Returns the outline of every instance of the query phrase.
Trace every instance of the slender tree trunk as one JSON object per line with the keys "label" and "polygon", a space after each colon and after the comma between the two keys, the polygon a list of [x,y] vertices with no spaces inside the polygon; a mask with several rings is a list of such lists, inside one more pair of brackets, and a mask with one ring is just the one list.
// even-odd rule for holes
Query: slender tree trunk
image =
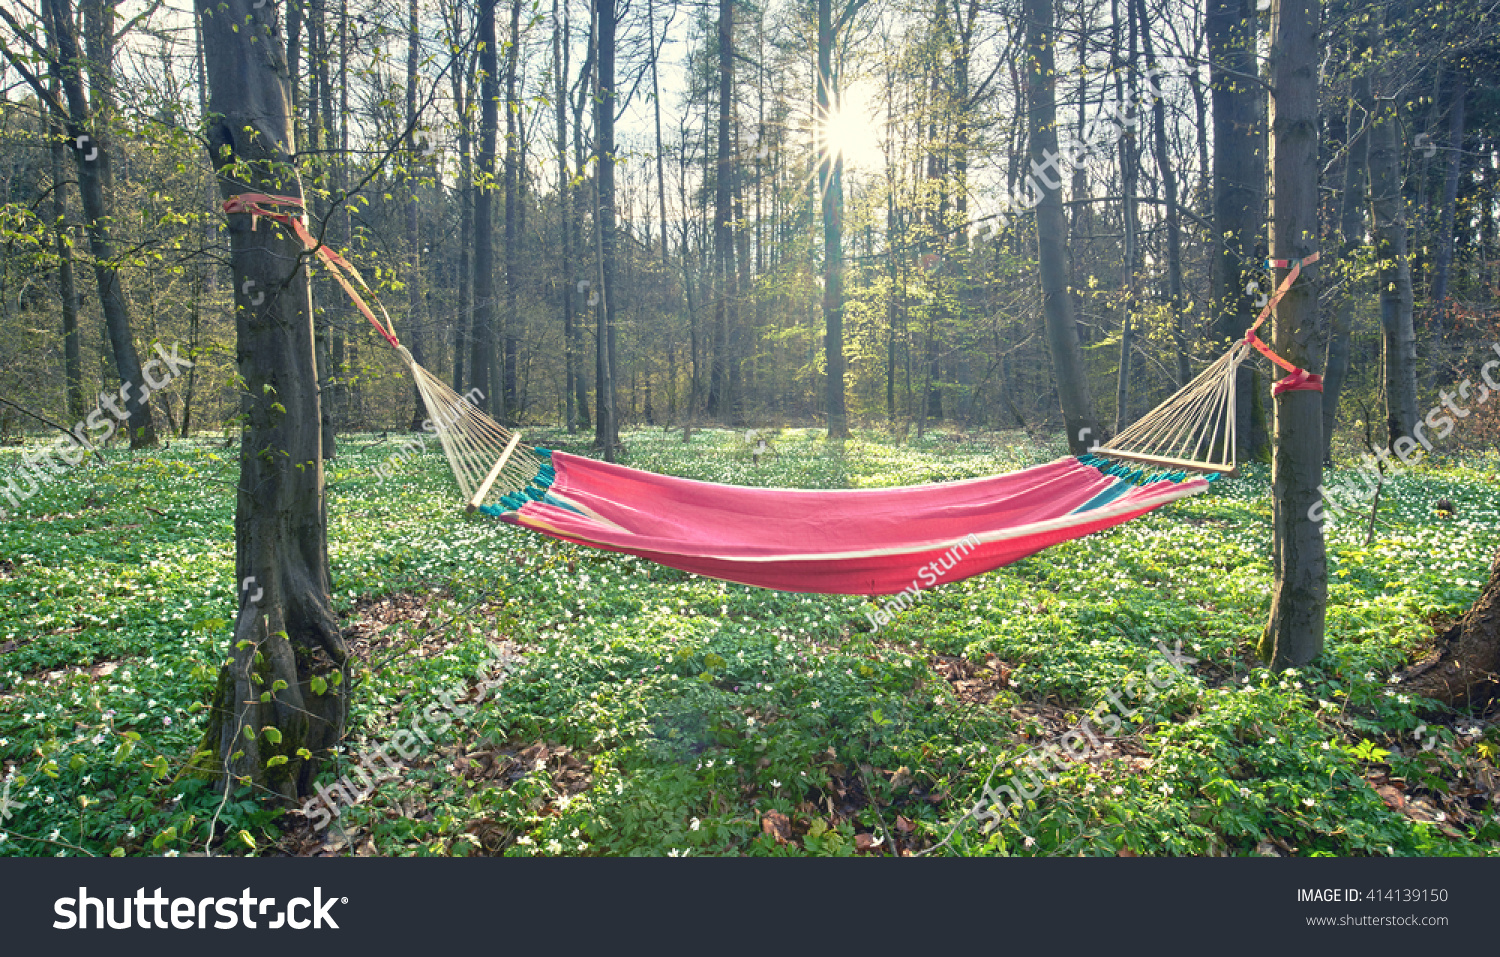
{"label": "slender tree trunk", "polygon": [[460,214],[457,287],[458,309],[454,331],[452,387],[456,393],[463,394],[468,380],[466,370],[468,355],[472,349],[471,336],[473,310],[472,261],[474,243],[471,114],[473,95],[473,78],[469,68],[471,62],[460,38],[462,30],[462,7],[456,7],[452,40],[456,49],[451,67],[451,83],[458,122],[459,172],[456,193]]}
{"label": "slender tree trunk", "polygon": [[[192,302],[189,317],[189,360],[197,359],[201,338],[201,329],[200,312],[203,289],[201,279],[194,282]],[[197,374],[197,362],[188,370],[183,393],[183,406],[180,437],[186,439],[191,433]]]}
{"label": "slender tree trunk", "polygon": [[1085,371],[1069,291],[1065,249],[1066,221],[1060,195],[1061,175],[1056,165],[1057,149],[1054,49],[1055,38],[1052,0],[1023,0],[1023,11],[1027,32],[1027,72],[1032,190],[1041,192],[1036,214],[1041,288],[1047,336],[1069,447],[1076,454],[1081,454],[1101,435]]}
{"label": "slender tree trunk", "polygon": [[[1256,290],[1247,287],[1259,265],[1257,251],[1265,232],[1266,149],[1263,96],[1258,87],[1256,0],[1208,0],[1206,27],[1209,42],[1214,134],[1213,166],[1214,252],[1211,275],[1211,300],[1223,346],[1243,337],[1258,313]],[[1265,453],[1264,430],[1260,426],[1258,376],[1247,362],[1239,371],[1236,415],[1239,459],[1258,459]]]}
{"label": "slender tree trunk", "polygon": [[717,26],[718,80],[718,108],[716,150],[717,160],[714,178],[714,238],[716,293],[715,298],[715,344],[707,412],[732,422],[741,399],[735,393],[737,355],[734,347],[738,332],[736,241],[734,233],[733,186],[736,164],[734,145],[734,52],[733,44],[734,0],[719,0]]}
{"label": "slender tree trunk", "polygon": [[615,384],[616,358],[614,322],[616,307],[616,260],[615,125],[617,98],[615,89],[616,19],[616,0],[593,0],[596,19],[595,87],[596,191],[595,216],[600,300],[596,313],[596,359],[597,401],[595,446],[600,448],[606,461],[615,462],[619,441]]}
{"label": "slender tree trunk", "polygon": [[1413,323],[1413,296],[1400,162],[1397,104],[1393,98],[1377,98],[1368,159],[1372,222],[1375,234],[1383,341],[1383,370],[1386,394],[1387,447],[1392,449],[1399,438],[1412,438],[1417,422],[1416,350]]}
{"label": "slender tree trunk", "polygon": [[[1121,310],[1121,339],[1118,369],[1115,433],[1123,431],[1133,419],[1130,407],[1130,398],[1135,341],[1133,322],[1138,266],[1139,217],[1137,195],[1140,166],[1138,141],[1134,131],[1124,131],[1118,142],[1121,176],[1121,207],[1123,252]],[[1137,110],[1137,25],[1128,8],[1123,21],[1129,32],[1128,51],[1124,60],[1116,68],[1117,101],[1122,109]],[[1113,3],[1117,49],[1120,23],[1118,3]]]}
{"label": "slender tree trunk", "polygon": [[[334,409],[332,418],[333,428],[324,432],[325,442],[331,445],[336,428],[364,424],[362,376],[349,376],[346,371],[359,368],[359,337],[346,338],[343,325],[335,319],[330,325],[331,335],[329,370],[333,380]],[[336,195],[340,198],[338,242],[347,247],[354,238],[351,204],[346,196],[350,186],[350,137],[349,68],[351,54],[349,0],[340,0],[338,24],[339,46],[339,111],[338,116],[339,152],[335,167],[336,179]],[[332,121],[332,87],[325,86],[325,115]],[[332,454],[331,449],[324,449],[325,457]],[[342,314],[349,315],[345,307]]]}
{"label": "slender tree trunk", "polygon": [[[1365,126],[1372,114],[1372,101],[1369,74],[1362,71],[1351,79],[1351,100],[1346,119],[1346,153],[1340,215],[1340,266],[1350,268],[1355,253],[1363,243],[1367,156],[1369,139]],[[1350,340],[1353,314],[1359,298],[1351,287],[1340,298],[1335,308],[1331,324],[1323,393],[1324,464],[1332,465],[1332,444],[1340,398],[1350,365]]]}
{"label": "slender tree trunk", "polygon": [[[829,439],[847,438],[849,434],[845,397],[845,358],[843,348],[843,192],[842,183],[843,161],[840,145],[830,142],[829,128],[839,107],[837,81],[833,68],[835,37],[831,0],[818,0],[818,69],[816,95],[818,130],[819,178],[821,189],[821,209],[824,247],[822,307],[825,328],[827,425]],[[728,6],[729,0],[721,0],[721,5]]]}
{"label": "slender tree trunk", "polygon": [[472,386],[480,392],[490,413],[503,419],[504,411],[500,398],[492,387],[490,374],[494,365],[497,316],[495,282],[493,208],[498,122],[498,65],[495,14],[496,0],[479,0],[478,15],[480,90],[480,129],[476,193],[474,202],[473,283],[475,303],[469,376]]}
{"label": "slender tree trunk", "polygon": [[[1164,97],[1152,95],[1153,141],[1157,174],[1162,183],[1165,211],[1168,306],[1172,319],[1171,327],[1176,357],[1177,387],[1185,387],[1191,379],[1184,319],[1185,308],[1181,254],[1181,226],[1178,208],[1178,192],[1177,175],[1172,165],[1166,129]],[[1153,49],[1145,0],[1134,0],[1144,56],[1151,85],[1159,88],[1160,79],[1156,76],[1157,64]]]}
{"label": "slender tree trunk", "polygon": [[[329,59],[323,0],[311,0],[308,24],[308,47],[309,69],[307,103],[308,121],[304,138],[316,159],[314,165],[314,181],[323,191],[333,179],[328,149],[331,145],[332,93],[328,77]],[[324,304],[314,309],[315,360],[318,370],[324,459],[336,457],[337,405],[334,396],[337,372],[333,360],[334,327],[343,308],[343,292],[325,277],[322,288],[330,294]],[[333,211],[320,197],[314,196],[308,211],[312,218],[327,222]],[[292,69],[293,90],[297,89],[297,71]],[[315,278],[313,299],[317,302],[319,285]]]}
{"label": "slender tree trunk", "polygon": [[659,77],[659,57],[661,48],[665,45],[666,37],[662,38],[661,45],[657,44],[655,37],[655,0],[648,0],[647,8],[648,20],[648,38],[651,45],[651,55],[650,68],[651,72],[657,190],[662,239],[660,252],[663,269],[668,268],[668,247],[667,208],[664,169],[665,162],[662,129],[661,99]]}
{"label": "slender tree trunk", "polygon": [[559,215],[560,246],[562,251],[560,301],[563,318],[563,332],[565,360],[565,426],[570,435],[577,431],[576,380],[579,360],[574,341],[574,313],[573,286],[574,282],[571,189],[568,162],[567,117],[567,89],[568,67],[564,20],[560,14],[560,0],[553,0],[552,13],[554,31],[553,48],[555,91],[554,113],[556,126],[557,188]]}
{"label": "slender tree trunk", "polygon": [[[423,269],[420,202],[419,198],[420,176],[416,170],[417,153],[414,148],[408,155],[406,218],[408,315],[404,323],[406,342],[414,360],[420,365],[424,364],[425,314],[425,280]],[[417,109],[420,54],[419,42],[420,0],[408,0],[408,31],[406,85],[406,126],[413,140],[408,146],[416,147]],[[410,431],[419,431],[427,414],[421,394],[413,384],[414,408]]]}
{"label": "slender tree trunk", "polygon": [[[583,134],[586,108],[592,101],[592,85],[594,45],[590,42],[582,68],[577,97],[573,105],[572,132],[575,171],[580,178],[586,175],[589,165]],[[572,344],[576,357],[575,382],[578,429],[589,430],[593,421],[590,413],[587,342],[585,338],[586,313],[575,307]],[[593,220],[587,197],[592,189],[592,181],[587,191],[580,181],[570,192],[573,214],[573,250],[581,259],[585,252],[584,227]],[[589,288],[597,281],[597,270],[587,270]],[[596,295],[584,298],[584,305],[590,307],[598,300]],[[564,17],[565,24],[569,23],[569,15],[565,6]],[[580,281],[572,286],[576,290],[584,289]]]}
{"label": "slender tree trunk", "polygon": [[[1321,401],[1316,391],[1285,391],[1274,400],[1276,436],[1272,468],[1273,518],[1273,589],[1269,622],[1260,644],[1260,654],[1275,670],[1306,665],[1322,652],[1326,606],[1327,574],[1323,525],[1313,518],[1322,479]],[[1272,41],[1274,99],[1272,122],[1274,159],[1273,259],[1302,259],[1314,252],[1318,235],[1318,73],[1321,6],[1319,0],[1278,0],[1277,23]],[[1273,344],[1277,352],[1301,369],[1313,365],[1319,334],[1316,265],[1305,270],[1280,302],[1274,319]]]}
{"label": "slender tree trunk", "polygon": [[[131,448],[154,447],[157,441],[147,389],[132,333],[128,302],[116,256],[116,250],[111,233],[107,189],[112,180],[108,142],[101,119],[91,114],[79,69],[80,57],[69,0],[44,0],[44,9],[59,59],[58,75],[68,114],[62,119],[73,150],[79,188],[101,306],[120,384],[120,397],[128,418]],[[101,75],[108,76],[109,71],[96,63],[96,86]]]}
{"label": "slender tree trunk", "polygon": [[82,421],[87,413],[83,388],[80,336],[78,325],[78,298],[73,266],[71,232],[67,217],[67,184],[63,178],[66,149],[62,127],[54,127],[50,150],[53,185],[52,204],[55,244],[58,260],[58,279],[64,353],[64,383],[69,422]]}
{"label": "slender tree trunk", "polygon": [[1445,378],[1448,362],[1446,337],[1450,322],[1449,286],[1454,248],[1456,207],[1463,153],[1467,88],[1464,78],[1460,75],[1455,77],[1451,97],[1444,188],[1440,213],[1438,248],[1431,291],[1434,319],[1434,325],[1431,349],[1430,374],[1435,382]]}
{"label": "slender tree trunk", "polygon": [[[316,385],[310,281],[299,241],[289,231],[264,224],[252,231],[249,214],[238,214],[230,221],[231,263],[235,279],[237,342],[243,422],[236,517],[236,572],[240,605],[228,662],[221,671],[205,741],[216,754],[226,790],[241,782],[289,801],[308,795],[320,761],[341,738],[346,717],[345,684],[334,680],[347,662],[347,651],[331,606],[318,391]],[[223,198],[251,192],[302,195],[294,170],[288,78],[279,45],[271,43],[274,8],[256,10],[250,0],[197,0],[208,57],[212,121],[207,132]]]}
{"label": "slender tree trunk", "polygon": [[509,38],[506,47],[506,136],[504,166],[505,212],[505,308],[503,405],[506,421],[514,421],[518,415],[517,372],[519,332],[518,294],[520,283],[520,157],[519,125],[521,106],[517,92],[521,0],[512,0]]}

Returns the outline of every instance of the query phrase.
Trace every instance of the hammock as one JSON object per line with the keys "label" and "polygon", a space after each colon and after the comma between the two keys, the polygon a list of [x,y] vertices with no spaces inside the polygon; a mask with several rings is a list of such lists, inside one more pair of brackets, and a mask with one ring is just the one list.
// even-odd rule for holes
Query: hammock
{"label": "hammock", "polygon": [[728,486],[655,474],[519,443],[521,435],[498,424],[419,365],[395,337],[388,314],[381,322],[355,288],[370,292],[350,263],[313,239],[301,218],[272,208],[302,203],[293,197],[246,194],[226,201],[225,210],[281,222],[321,258],[363,314],[407,364],[471,513],[477,511],[563,541],[641,557],[656,563],[713,578],[783,591],[862,595],[908,594],[990,571],[1054,545],[1122,524],[1175,500],[1200,493],[1218,476],[1235,473],[1236,372],[1254,348],[1292,373],[1272,390],[1321,390],[1321,379],[1281,359],[1254,335],[1303,267],[1319,257],[1270,263],[1290,271],[1243,339],[1178,392],[1102,448],[1005,475],[915,487],[849,490],[772,489]]}
{"label": "hammock", "polygon": [[[415,362],[404,347],[397,347],[414,378],[469,508],[563,541],[635,555],[666,566],[714,578],[783,591],[874,596],[916,591],[996,569],[1053,545],[1121,524],[1177,499],[1202,492],[1224,467],[1211,464],[1194,467],[1211,475],[1188,477],[1186,468],[1154,472],[1149,462],[1135,468],[1094,455],[1063,458],[1006,475],[912,487],[847,490],[768,489],[722,485],[656,474],[560,452],[520,446],[519,433],[506,430]],[[1223,429],[1232,416],[1204,417],[1209,426]],[[1234,450],[1221,438],[1204,440],[1210,448]],[[1161,446],[1153,431],[1147,449]]]}

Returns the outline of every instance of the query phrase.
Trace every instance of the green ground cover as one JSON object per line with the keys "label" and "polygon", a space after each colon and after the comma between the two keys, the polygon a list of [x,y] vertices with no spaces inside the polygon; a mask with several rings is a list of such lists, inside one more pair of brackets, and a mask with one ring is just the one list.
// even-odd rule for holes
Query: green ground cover
{"label": "green ground cover", "polygon": [[[400,773],[341,811],[326,834],[241,792],[226,800],[177,773],[192,754],[237,603],[232,527],[236,456],[213,442],[182,442],[150,454],[107,452],[108,466],[83,465],[24,503],[0,527],[0,777],[4,778],[0,855],[329,853],[398,855],[543,854],[1138,854],[1495,855],[1498,729],[1483,715],[1432,716],[1387,680],[1475,599],[1500,534],[1496,456],[1462,458],[1404,475],[1384,492],[1373,542],[1352,519],[1332,529],[1327,653],[1311,667],[1271,676],[1250,651],[1268,612],[1270,507],[1264,466],[1119,529],[1054,548],[1006,569],[932,590],[888,627],[872,632],[864,600],[752,590],[550,541],[462,511],[437,447],[378,478],[397,442],[362,435],[345,441],[328,471],[331,559],[337,611],[346,617],[358,662],[347,677],[352,713],[347,752],[322,778],[329,786],[375,745],[398,740],[447,691],[445,731],[402,748]],[[838,447],[805,430],[778,432],[757,464],[741,432],[631,432],[628,465],[690,477],[746,485],[841,488],[912,484],[1003,472],[1059,456],[1018,433],[896,443],[872,432]],[[1090,741],[1060,759],[1048,748],[1092,710]],[[527,433],[537,443],[582,452],[562,434]],[[19,467],[20,449],[0,449],[0,480]],[[990,808],[1008,784],[1017,806]]]}

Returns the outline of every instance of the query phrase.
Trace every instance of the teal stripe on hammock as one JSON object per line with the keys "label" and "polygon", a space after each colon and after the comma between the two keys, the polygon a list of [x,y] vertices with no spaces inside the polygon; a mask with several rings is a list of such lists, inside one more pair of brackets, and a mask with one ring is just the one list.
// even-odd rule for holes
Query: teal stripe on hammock
{"label": "teal stripe on hammock", "polygon": [[1124,495],[1134,487],[1134,483],[1125,479],[1117,479],[1113,485],[1070,513],[1075,514],[1095,509],[1108,504]]}

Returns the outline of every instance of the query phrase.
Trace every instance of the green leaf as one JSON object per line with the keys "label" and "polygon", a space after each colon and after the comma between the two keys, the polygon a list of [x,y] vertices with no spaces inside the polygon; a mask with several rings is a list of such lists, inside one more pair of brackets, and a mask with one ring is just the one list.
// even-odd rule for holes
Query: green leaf
{"label": "green leaf", "polygon": [[272,768],[284,765],[289,762],[289,758],[284,755],[277,755],[270,758],[266,762],[266,768]]}
{"label": "green leaf", "polygon": [[282,740],[282,733],[279,728],[272,726],[265,726],[262,733],[266,740],[272,744],[280,744]]}

